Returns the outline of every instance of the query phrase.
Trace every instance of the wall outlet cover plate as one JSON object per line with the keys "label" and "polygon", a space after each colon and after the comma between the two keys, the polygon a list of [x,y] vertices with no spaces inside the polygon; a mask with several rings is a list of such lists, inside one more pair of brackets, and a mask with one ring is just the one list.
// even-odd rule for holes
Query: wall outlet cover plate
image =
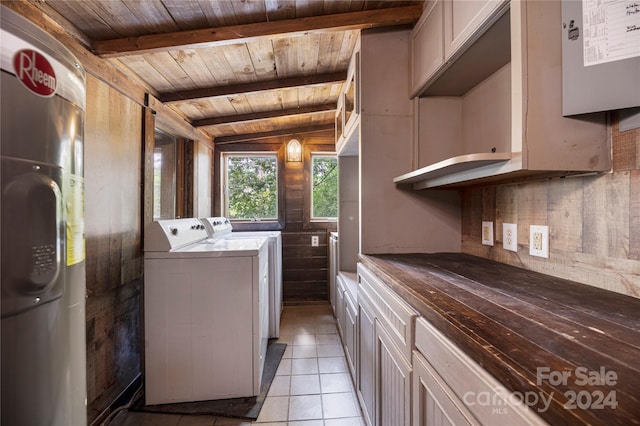
{"label": "wall outlet cover plate", "polygon": [[530,239],[529,237],[530,250],[529,251],[531,256],[543,257],[544,258],[549,258],[549,233],[548,226],[534,225],[530,225]]}
{"label": "wall outlet cover plate", "polygon": [[510,251],[517,252],[517,224],[507,223],[503,223],[503,249]]}
{"label": "wall outlet cover plate", "polygon": [[491,221],[483,221],[482,224],[482,244],[485,245],[492,246],[494,245],[493,226],[493,222]]}

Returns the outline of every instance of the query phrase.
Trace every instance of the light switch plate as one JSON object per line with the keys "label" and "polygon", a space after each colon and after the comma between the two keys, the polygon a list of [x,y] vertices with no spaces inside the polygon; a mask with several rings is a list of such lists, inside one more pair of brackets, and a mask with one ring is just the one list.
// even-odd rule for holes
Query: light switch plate
{"label": "light switch plate", "polygon": [[545,258],[549,258],[549,233],[548,226],[534,225],[530,225],[530,237],[529,241],[530,247],[530,255]]}
{"label": "light switch plate", "polygon": [[517,224],[507,223],[503,223],[503,247],[505,250],[517,252]]}
{"label": "light switch plate", "polygon": [[494,245],[493,226],[493,222],[491,221],[483,221],[482,224],[482,244],[485,245],[492,246]]}

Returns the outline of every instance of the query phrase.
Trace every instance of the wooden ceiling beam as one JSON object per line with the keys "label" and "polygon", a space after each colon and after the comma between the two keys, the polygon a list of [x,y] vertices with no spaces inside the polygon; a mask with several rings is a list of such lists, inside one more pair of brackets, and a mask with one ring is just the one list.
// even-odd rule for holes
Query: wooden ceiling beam
{"label": "wooden ceiling beam", "polygon": [[167,93],[160,94],[159,100],[164,103],[178,102],[205,98],[225,96],[235,96],[241,94],[253,93],[263,91],[327,84],[332,84],[343,83],[347,77],[347,71],[341,72],[296,77],[257,82],[219,86]]}
{"label": "wooden ceiling beam", "polygon": [[213,117],[195,120],[191,123],[195,127],[200,127],[225,124],[229,124],[267,119],[274,118],[306,114],[312,114],[323,113],[331,111],[335,111],[337,106],[335,103],[329,104],[313,105],[295,108],[274,110],[239,115],[227,116]]}
{"label": "wooden ceiling beam", "polygon": [[250,134],[244,134],[216,137],[214,139],[214,144],[219,145],[244,142],[258,142],[262,139],[265,139],[280,136],[308,133],[334,131],[334,123],[332,122],[328,123],[311,126],[276,130],[272,131]]}
{"label": "wooden ceiling beam", "polygon": [[104,58],[189,48],[200,48],[215,45],[247,42],[260,37],[288,36],[303,35],[310,32],[342,31],[408,24],[413,24],[419,19],[422,12],[422,5],[405,6],[362,11],[256,23],[159,34],[153,34],[99,41],[94,41],[94,54]]}

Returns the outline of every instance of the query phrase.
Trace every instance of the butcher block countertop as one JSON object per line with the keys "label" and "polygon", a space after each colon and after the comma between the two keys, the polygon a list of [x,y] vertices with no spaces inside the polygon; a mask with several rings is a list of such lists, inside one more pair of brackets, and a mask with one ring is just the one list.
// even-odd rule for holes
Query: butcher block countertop
{"label": "butcher block countertop", "polygon": [[453,253],[424,254],[361,255],[359,260],[468,355],[496,378],[508,389],[521,395],[544,395],[544,399],[552,398],[547,410],[541,404],[530,407],[550,424],[590,424],[623,425],[640,424],[640,300],[589,286],[465,254]]}

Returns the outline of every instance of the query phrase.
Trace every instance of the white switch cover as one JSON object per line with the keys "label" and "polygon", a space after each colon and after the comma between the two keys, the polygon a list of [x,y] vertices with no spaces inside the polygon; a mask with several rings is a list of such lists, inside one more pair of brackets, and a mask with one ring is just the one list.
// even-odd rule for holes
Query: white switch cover
{"label": "white switch cover", "polygon": [[493,222],[491,221],[483,221],[482,224],[482,244],[485,245],[493,246],[494,244],[493,229]]}
{"label": "white switch cover", "polygon": [[314,247],[318,247],[319,245],[319,237],[317,236],[312,236],[311,239],[311,246]]}
{"label": "white switch cover", "polygon": [[534,225],[530,225],[530,255],[545,258],[549,258],[549,235],[548,226]]}
{"label": "white switch cover", "polygon": [[503,223],[503,247],[505,250],[517,252],[517,224]]}

